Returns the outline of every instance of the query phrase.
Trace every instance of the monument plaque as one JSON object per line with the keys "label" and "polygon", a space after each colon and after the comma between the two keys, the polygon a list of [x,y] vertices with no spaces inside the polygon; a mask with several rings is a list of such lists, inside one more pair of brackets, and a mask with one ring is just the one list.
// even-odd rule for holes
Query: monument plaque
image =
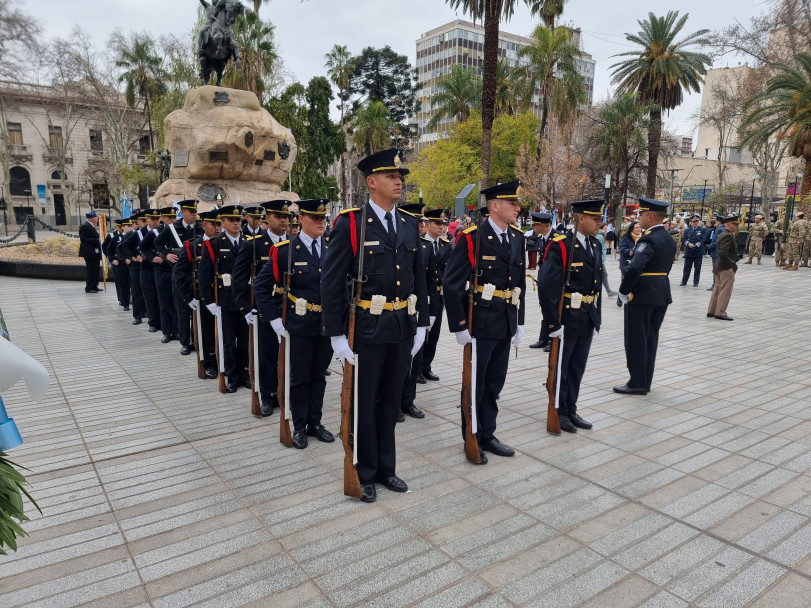
{"label": "monument plaque", "polygon": [[190,150],[175,150],[174,155],[174,161],[172,166],[177,167],[187,167],[189,162],[189,158]]}

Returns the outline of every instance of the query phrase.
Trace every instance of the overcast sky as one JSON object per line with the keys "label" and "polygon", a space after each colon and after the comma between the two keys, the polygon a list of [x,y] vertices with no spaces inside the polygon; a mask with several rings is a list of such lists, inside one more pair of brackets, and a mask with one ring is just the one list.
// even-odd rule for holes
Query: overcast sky
{"label": "overcast sky", "polygon": [[[444,0],[408,0],[396,3],[367,0],[272,0],[260,8],[260,16],[276,25],[277,44],[286,64],[300,82],[305,83],[313,76],[324,75],[324,55],[336,44],[345,44],[354,55],[367,46],[380,47],[387,45],[415,62],[415,41],[423,33],[457,18],[467,18],[461,11],[457,15]],[[743,22],[765,10],[765,0],[677,0],[673,2],[606,2],[602,0],[568,0],[561,23],[583,30],[583,50],[597,59],[593,100],[598,101],[611,93],[610,66],[618,60],[611,56],[636,47],[625,39],[624,33],[639,31],[637,20],[645,18],[650,9],[660,15],[671,9],[690,16],[684,31],[692,32],[702,28],[719,29],[737,19]],[[148,31],[157,36],[170,33],[180,36],[188,34],[196,21],[198,0],[16,0],[12,4],[37,17],[43,25],[46,38],[68,36],[75,23],[90,32],[101,48],[112,30],[133,31]],[[691,134],[694,129],[690,116],[700,105],[700,95],[693,94],[665,119],[668,129],[679,134]],[[528,36],[538,21],[530,18],[528,9],[519,0],[514,17],[501,25],[501,30]],[[716,62],[715,68],[739,65],[737,59]],[[252,6],[251,0],[244,0],[245,6]]]}

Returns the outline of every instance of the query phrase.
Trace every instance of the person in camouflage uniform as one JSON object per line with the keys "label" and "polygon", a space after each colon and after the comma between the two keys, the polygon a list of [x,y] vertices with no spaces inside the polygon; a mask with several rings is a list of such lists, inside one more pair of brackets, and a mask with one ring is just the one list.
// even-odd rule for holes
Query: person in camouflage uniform
{"label": "person in camouflage uniform", "polygon": [[748,251],[749,257],[745,264],[752,264],[753,257],[757,257],[757,264],[761,266],[763,243],[769,231],[767,226],[763,219],[762,215],[759,214],[755,216],[755,224],[750,227],[748,238]]}
{"label": "person in camouflage uniform", "polygon": [[783,270],[798,270],[800,259],[800,251],[808,231],[808,222],[804,217],[804,212],[797,212],[795,221],[791,224],[788,234],[788,241],[787,252],[788,258]]}
{"label": "person in camouflage uniform", "polygon": [[806,220],[806,231],[802,243],[799,244],[801,248],[799,254],[800,263],[799,266],[804,267],[809,267],[809,257],[811,257],[811,219]]}
{"label": "person in camouflage uniform", "polygon": [[780,220],[773,222],[771,229],[775,236],[774,257],[775,263],[778,267],[783,266],[786,247],[785,247],[783,227],[783,222]]}

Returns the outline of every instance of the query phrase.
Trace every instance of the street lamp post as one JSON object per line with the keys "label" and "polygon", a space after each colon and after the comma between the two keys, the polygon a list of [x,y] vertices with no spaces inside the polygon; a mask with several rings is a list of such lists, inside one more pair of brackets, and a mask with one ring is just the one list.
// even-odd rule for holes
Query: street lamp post
{"label": "street lamp post", "polygon": [[748,217],[747,224],[747,230],[749,230],[751,226],[753,205],[753,199],[754,193],[755,183],[760,177],[758,172],[754,173],[751,192],[750,197],[750,201]]}
{"label": "street lamp post", "polygon": [[681,171],[681,169],[669,169],[671,175],[670,180],[670,191],[669,195],[670,201],[670,217],[672,221],[674,213],[674,209],[673,205],[674,199],[674,178],[675,172]]}
{"label": "street lamp post", "polygon": [[702,196],[701,212],[700,214],[702,218],[705,205],[706,189],[707,181],[709,180],[705,179],[704,184],[702,190]]}

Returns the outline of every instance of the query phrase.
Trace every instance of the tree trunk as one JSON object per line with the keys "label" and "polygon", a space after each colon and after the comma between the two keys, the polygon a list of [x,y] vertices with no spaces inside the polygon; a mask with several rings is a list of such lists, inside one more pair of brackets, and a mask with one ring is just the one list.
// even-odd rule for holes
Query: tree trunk
{"label": "tree trunk", "polygon": [[811,190],[811,158],[805,157],[805,165],[803,171],[803,178],[800,196],[797,209],[800,211],[806,212],[806,197],[808,197]]}
{"label": "tree trunk", "polygon": [[497,2],[499,6],[491,9],[486,13],[484,22],[485,32],[483,70],[482,111],[482,139],[481,162],[482,176],[481,185],[482,189],[489,186],[489,179],[492,127],[494,118],[494,111],[496,91],[496,76],[498,56],[498,46],[499,18],[501,10],[501,2]]}
{"label": "tree trunk", "polygon": [[646,196],[652,198],[655,196],[658,159],[660,149],[662,124],[661,108],[657,106],[650,113],[650,125],[648,133],[648,161],[646,191]]}
{"label": "tree trunk", "polygon": [[147,117],[149,134],[150,138],[150,150],[154,152],[154,138],[152,126],[151,121],[151,112],[149,103],[148,94],[146,90],[143,91],[145,102],[145,108]]}
{"label": "tree trunk", "polygon": [[545,87],[543,93],[541,122],[536,153],[536,158],[540,160],[542,152],[542,143],[544,139],[544,134],[548,118],[548,102],[547,87]]}

